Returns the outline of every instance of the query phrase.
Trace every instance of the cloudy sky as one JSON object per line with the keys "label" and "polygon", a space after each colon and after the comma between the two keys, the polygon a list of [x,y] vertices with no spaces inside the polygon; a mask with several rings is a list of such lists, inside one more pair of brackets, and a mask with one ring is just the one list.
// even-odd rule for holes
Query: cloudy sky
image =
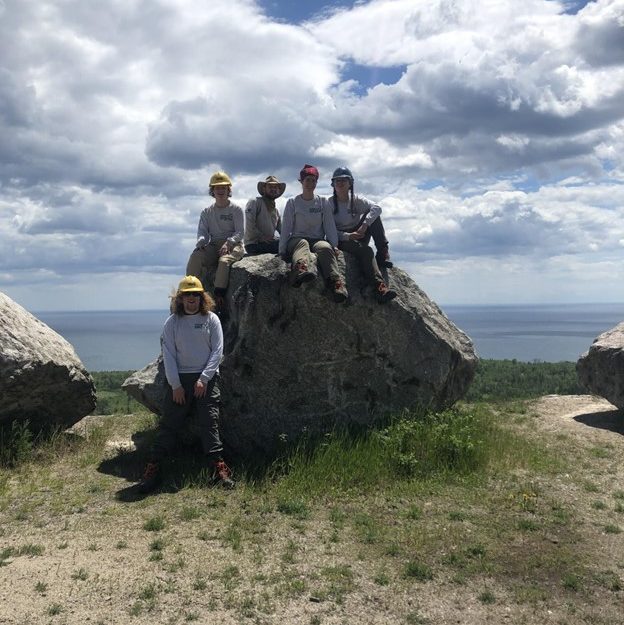
{"label": "cloudy sky", "polygon": [[331,170],[345,164],[353,170],[358,191],[381,204],[393,258],[438,304],[624,302],[624,0],[372,0],[305,3],[285,0],[0,0],[0,290],[31,310],[164,308],[169,290],[183,274],[212,172],[223,168],[234,178],[233,200],[242,203],[255,195],[256,182],[272,172],[289,185],[283,199],[300,191],[296,173],[306,161],[321,169],[320,192],[328,195]]}

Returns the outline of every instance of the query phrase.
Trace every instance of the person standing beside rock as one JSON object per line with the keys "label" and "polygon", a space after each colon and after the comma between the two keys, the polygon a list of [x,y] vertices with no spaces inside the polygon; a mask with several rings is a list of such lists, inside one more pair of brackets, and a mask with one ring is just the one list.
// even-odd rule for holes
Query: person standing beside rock
{"label": "person standing beside rock", "polygon": [[223,311],[231,265],[242,258],[245,251],[243,242],[245,226],[243,209],[230,201],[232,182],[227,174],[220,171],[212,175],[209,185],[211,195],[216,199],[211,206],[204,208],[200,216],[197,233],[197,243],[187,263],[186,273],[199,278],[206,289],[208,285],[208,276],[216,270],[214,281],[214,297],[218,311]]}
{"label": "person standing beside rock", "polygon": [[220,392],[218,382],[218,372],[223,353],[223,334],[220,320],[214,312],[214,302],[208,294],[197,277],[189,275],[182,279],[171,303],[171,314],[165,322],[161,339],[162,355],[167,383],[159,428],[141,481],[138,485],[139,491],[146,494],[156,489],[162,481],[162,460],[172,452],[181,430],[191,425],[200,437],[203,451],[212,470],[212,480],[227,488],[235,487],[230,472],[222,457],[223,450],[219,430]]}
{"label": "person standing beside rock", "polygon": [[389,289],[385,283],[369,243],[373,229],[379,232],[379,226],[374,225],[381,223],[381,207],[365,198],[354,194],[354,179],[350,170],[345,167],[339,167],[333,172],[331,183],[334,190],[330,203],[333,209],[333,213],[338,233],[339,242],[338,246],[340,250],[350,253],[356,258],[361,272],[368,283],[374,287],[376,299],[380,303],[385,303],[395,298],[397,294],[394,290]]}
{"label": "person standing beside rock", "polygon": [[279,241],[275,234],[281,232],[281,219],[275,203],[277,198],[284,194],[286,184],[280,182],[275,176],[271,175],[264,181],[258,182],[257,187],[259,196],[249,201],[246,206],[245,215],[245,233],[244,242],[247,255],[255,255],[268,253],[277,255],[279,246]]}
{"label": "person standing beside rock", "polygon": [[339,272],[337,260],[338,251],[338,236],[331,209],[327,201],[314,192],[320,174],[315,166],[305,164],[299,174],[299,180],[302,186],[302,193],[287,201],[283,215],[281,236],[279,242],[279,255],[286,261],[291,260],[291,285],[297,287],[316,278],[315,273],[310,270],[312,254],[316,254],[317,260],[321,271],[333,296],[334,301],[338,303],[343,302],[347,299],[348,293]]}

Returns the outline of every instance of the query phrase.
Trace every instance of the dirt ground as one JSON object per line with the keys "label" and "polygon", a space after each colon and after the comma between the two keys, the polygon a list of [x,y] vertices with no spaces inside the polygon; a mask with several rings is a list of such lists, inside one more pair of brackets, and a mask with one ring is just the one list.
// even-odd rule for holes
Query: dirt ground
{"label": "dirt ground", "polygon": [[[475,559],[459,561],[460,547],[487,526],[487,515],[492,513],[491,530],[496,534],[497,515],[484,508],[482,525],[465,521],[452,525],[453,504],[433,494],[417,502],[431,523],[419,527],[382,498],[372,506],[388,506],[387,528],[371,528],[368,540],[348,530],[365,527],[365,521],[350,523],[348,504],[344,509],[346,520],[321,506],[308,518],[284,515],[258,501],[253,492],[244,488],[231,493],[185,489],[133,502],[119,501],[118,493],[128,486],[128,478],[95,470],[86,458],[83,469],[57,464],[44,476],[24,473],[11,478],[4,491],[20,496],[3,498],[0,517],[0,625],[51,623],[144,624],[177,623],[342,625],[347,624],[524,624],[531,625],[584,623],[614,625],[624,623],[624,536],[617,523],[624,524],[624,417],[607,401],[591,396],[547,396],[528,404],[521,422],[549,448],[573,458],[572,469],[526,488],[526,509],[536,500],[553,515],[565,508],[572,521],[560,526],[544,523],[534,532],[527,514],[519,518],[529,532],[516,532],[506,545],[507,559],[490,568],[484,563],[478,574],[466,574]],[[389,531],[409,542],[409,533],[419,531],[420,545],[445,532],[457,534],[458,551],[434,555],[434,562],[460,562],[455,569],[439,566],[433,576],[401,576],[391,540],[378,539]],[[548,581],[544,575],[546,552],[571,573]],[[532,557],[516,558],[515,554],[531,551]],[[120,439],[112,446],[121,448],[129,442]],[[478,501],[468,515],[478,514]]]}

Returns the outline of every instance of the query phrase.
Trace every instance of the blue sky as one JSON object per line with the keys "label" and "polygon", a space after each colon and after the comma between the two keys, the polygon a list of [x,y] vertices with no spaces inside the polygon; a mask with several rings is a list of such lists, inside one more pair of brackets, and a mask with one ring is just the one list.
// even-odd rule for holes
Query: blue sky
{"label": "blue sky", "polygon": [[208,178],[222,168],[234,179],[233,200],[242,204],[255,195],[256,182],[272,172],[288,184],[284,199],[299,192],[297,173],[305,161],[321,168],[320,193],[330,193],[329,175],[336,166],[347,165],[354,171],[358,191],[381,204],[393,258],[438,304],[603,302],[624,300],[624,0],[581,2],[550,0],[384,0],[306,3],[263,0],[111,0],[102,4],[77,0],[0,0],[0,290],[31,310],[64,310],[161,308],[182,274],[194,243],[199,212],[208,202]]}

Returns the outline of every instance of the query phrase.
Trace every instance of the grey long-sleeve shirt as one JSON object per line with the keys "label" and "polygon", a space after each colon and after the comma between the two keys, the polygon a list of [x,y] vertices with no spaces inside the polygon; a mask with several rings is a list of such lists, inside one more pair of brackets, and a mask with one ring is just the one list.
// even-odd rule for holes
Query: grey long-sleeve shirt
{"label": "grey long-sleeve shirt", "polygon": [[245,213],[245,233],[244,240],[245,244],[254,244],[260,242],[275,240],[275,231],[280,232],[281,228],[281,220],[277,208],[270,210],[262,197],[258,197],[249,201],[246,206]]}
{"label": "grey long-sleeve shirt", "polygon": [[214,240],[226,240],[233,245],[243,241],[245,225],[243,208],[231,202],[226,207],[222,208],[217,207],[216,203],[202,210],[199,221],[197,233],[197,242],[196,247],[201,247],[209,243]]}
{"label": "grey long-sleeve shirt", "polygon": [[362,215],[367,214],[363,221],[368,227],[383,213],[381,207],[364,197],[354,196],[353,209],[354,213],[352,215],[350,201],[344,202],[338,202],[338,210],[334,213],[334,197],[327,198],[331,207],[338,232],[338,236],[340,240],[349,240],[348,233],[353,231],[362,219]]}
{"label": "grey long-sleeve shirt", "polygon": [[219,317],[210,311],[207,315],[183,315],[173,314],[166,320],[161,337],[161,347],[166,377],[173,390],[181,386],[179,373],[198,373],[202,382],[207,383],[215,374],[218,370],[223,353],[223,334]]}
{"label": "grey long-sleeve shirt", "polygon": [[338,241],[338,235],[335,222],[332,213],[332,208],[325,198],[315,195],[312,200],[304,200],[301,194],[288,200],[285,207],[282,222],[282,229],[279,247],[279,254],[285,254],[289,238],[307,238],[323,240],[327,240],[333,247],[337,247]]}

